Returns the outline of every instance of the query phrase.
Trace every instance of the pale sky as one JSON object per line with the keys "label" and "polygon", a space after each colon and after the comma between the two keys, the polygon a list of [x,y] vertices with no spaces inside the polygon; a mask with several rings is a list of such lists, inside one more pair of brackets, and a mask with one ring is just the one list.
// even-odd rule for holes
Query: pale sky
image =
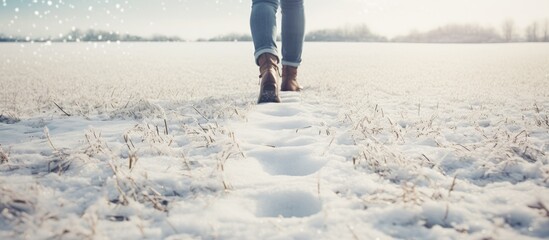
{"label": "pale sky", "polygon": [[[251,8],[251,0],[97,0],[0,0],[0,33],[34,37],[51,36],[56,37],[60,34],[65,34],[73,28],[107,30],[146,36],[154,34],[176,35],[186,39],[207,38],[231,32],[249,33],[249,16]],[[305,0],[305,6],[307,31],[360,24],[366,24],[376,33],[391,37],[396,35],[405,34],[414,29],[422,31],[450,23],[476,23],[486,26],[492,26],[498,29],[503,21],[508,18],[514,19],[516,26],[522,28],[534,21],[543,21],[549,18],[549,0]]]}

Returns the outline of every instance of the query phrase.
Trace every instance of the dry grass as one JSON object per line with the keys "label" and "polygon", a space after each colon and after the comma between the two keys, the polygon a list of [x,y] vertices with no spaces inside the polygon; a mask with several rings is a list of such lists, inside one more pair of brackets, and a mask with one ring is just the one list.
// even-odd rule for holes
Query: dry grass
{"label": "dry grass", "polygon": [[0,146],[0,164],[8,163],[9,161],[9,157],[10,153],[9,148],[6,152],[2,146],[1,144]]}

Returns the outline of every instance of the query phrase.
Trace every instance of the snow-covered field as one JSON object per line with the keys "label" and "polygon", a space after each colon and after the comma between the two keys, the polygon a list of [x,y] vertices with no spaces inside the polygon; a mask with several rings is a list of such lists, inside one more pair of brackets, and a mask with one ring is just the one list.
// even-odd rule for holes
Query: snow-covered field
{"label": "snow-covered field", "polygon": [[450,45],[332,43],[307,43],[299,79],[306,88],[302,93],[283,93],[281,104],[255,105],[258,89],[258,71],[253,63],[251,43],[82,43],[78,44],[0,44],[0,239],[403,239],[548,239],[549,232],[549,44]]}

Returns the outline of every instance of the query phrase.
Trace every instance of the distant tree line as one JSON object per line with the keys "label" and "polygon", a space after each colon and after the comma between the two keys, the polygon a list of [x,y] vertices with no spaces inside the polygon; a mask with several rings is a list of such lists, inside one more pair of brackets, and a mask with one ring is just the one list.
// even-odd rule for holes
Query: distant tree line
{"label": "distant tree line", "polygon": [[546,21],[540,22],[534,22],[527,26],[525,31],[526,41],[533,42],[549,42],[549,19],[544,20]]}
{"label": "distant tree line", "polygon": [[[308,33],[305,37],[305,41],[330,41],[334,42],[339,41],[370,42],[383,42],[387,41],[387,38],[373,33],[370,30],[366,25],[360,25],[356,26],[333,29],[328,29],[313,31]],[[197,41],[208,41],[212,42],[227,41],[252,41],[252,36],[248,34],[231,33],[229,34],[217,36],[213,38],[207,39],[200,39]],[[281,35],[277,36],[277,40],[280,41]]]}
{"label": "distant tree line", "polygon": [[214,42],[243,42],[252,41],[252,39],[251,35],[247,34],[233,33],[229,33],[229,34],[217,36],[209,39],[199,39],[196,41],[203,42],[207,41]]}
{"label": "distant tree line", "polygon": [[524,34],[521,34],[520,30],[516,25],[512,19],[506,19],[501,25],[500,31],[491,27],[485,27],[474,24],[451,24],[428,31],[422,32],[413,31],[407,35],[393,38],[392,41],[399,42],[416,42],[439,43],[483,43],[506,42],[549,42],[549,19],[533,22],[524,29]]}
{"label": "distant tree line", "polygon": [[3,34],[0,33],[0,42],[15,42],[15,39],[13,37],[7,36]]}
{"label": "distant tree line", "polygon": [[55,42],[115,42],[119,41],[122,42],[134,42],[155,41],[162,42],[171,41],[169,42],[178,41],[184,41],[179,37],[175,36],[155,35],[148,37],[144,37],[136,35],[126,34],[121,34],[116,32],[112,32],[100,30],[95,30],[91,29],[86,31],[76,29],[71,31],[67,34],[63,36],[55,38],[32,38],[28,37],[24,38],[22,37],[6,36],[0,33],[0,42],[44,42],[48,41]]}
{"label": "distant tree line", "polygon": [[[448,43],[486,43],[509,42],[549,42],[549,19],[542,21],[537,21],[530,24],[522,31],[518,28],[512,19],[507,19],[501,25],[499,30],[495,28],[482,26],[475,24],[449,24],[424,32],[413,31],[406,35],[395,37],[391,39],[374,33],[364,24],[331,29],[325,29],[312,31],[306,34],[305,41],[340,42],[389,42]],[[91,30],[83,31],[76,29],[63,36],[56,38],[42,38],[34,39],[9,36],[0,34],[0,42],[43,42],[47,41],[58,42],[70,42],[109,41],[113,42],[118,41],[124,42],[129,41],[186,41],[176,36],[172,36],[156,35],[148,37],[97,30]],[[253,41],[250,34],[231,33],[207,39],[199,39],[196,41],[207,42],[216,42]],[[276,39],[280,41],[280,36]]]}
{"label": "distant tree line", "polygon": [[506,19],[501,25],[500,31],[496,30],[495,28],[482,26],[474,24],[451,24],[428,31],[422,32],[413,31],[407,35],[393,38],[392,41],[399,42],[414,42],[437,43],[485,43],[508,42],[549,42],[549,19],[541,22],[534,22],[527,26],[522,36],[520,31],[512,19]]}
{"label": "distant tree line", "polygon": [[354,42],[386,42],[388,38],[372,33],[366,25],[362,24],[357,26],[332,29],[318,30],[310,32],[305,36],[305,41],[312,41],[335,42],[343,41]]}
{"label": "distant tree line", "polygon": [[[549,19],[542,22],[534,22],[526,27],[524,34],[522,35],[512,19],[507,19],[502,24],[499,30],[492,27],[487,27],[476,24],[449,24],[430,30],[423,32],[413,31],[406,35],[402,36],[398,36],[391,39],[374,33],[365,25],[349,26],[338,28],[317,30],[309,32],[305,37],[305,41],[334,42],[403,42],[426,43],[490,43],[513,42],[549,42]],[[209,39],[202,39],[199,41],[251,41],[252,37],[248,34],[232,34],[223,35]],[[278,40],[281,40],[279,35]]]}
{"label": "distant tree line", "polygon": [[5,37],[4,35],[0,35],[0,42],[9,42],[9,38]]}
{"label": "distant tree line", "polygon": [[454,24],[450,24],[425,32],[421,32],[413,31],[409,34],[405,36],[401,36],[393,38],[392,41],[397,42],[408,42],[431,43],[491,43],[502,42],[502,37],[497,33],[495,29],[487,27],[483,27],[478,25],[464,24],[465,25]]}

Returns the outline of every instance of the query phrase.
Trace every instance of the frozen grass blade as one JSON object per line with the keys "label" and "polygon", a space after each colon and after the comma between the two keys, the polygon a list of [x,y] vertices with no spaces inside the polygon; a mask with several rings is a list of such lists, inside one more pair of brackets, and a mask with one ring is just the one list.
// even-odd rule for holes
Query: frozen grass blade
{"label": "frozen grass blade", "polygon": [[70,117],[72,115],[68,113],[62,108],[54,101],[55,102],[53,102],[58,109],[62,111],[65,115]]}

